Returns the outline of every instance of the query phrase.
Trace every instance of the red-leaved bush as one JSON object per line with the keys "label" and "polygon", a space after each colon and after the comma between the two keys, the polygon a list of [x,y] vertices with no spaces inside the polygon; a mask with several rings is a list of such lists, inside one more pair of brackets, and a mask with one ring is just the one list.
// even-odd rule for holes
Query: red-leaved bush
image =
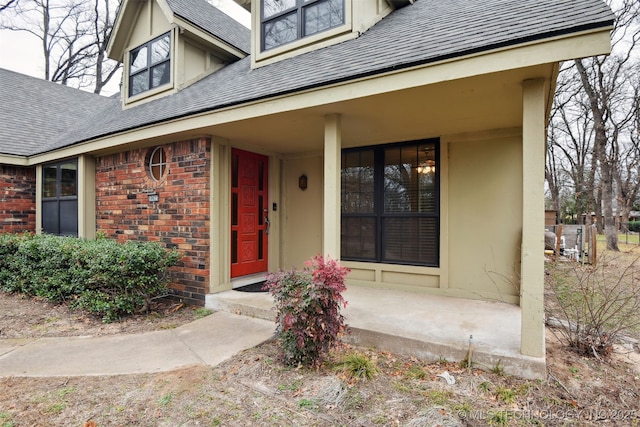
{"label": "red-leaved bush", "polygon": [[321,364],[329,350],[337,344],[340,336],[345,330],[344,318],[340,313],[341,305],[344,309],[347,304],[342,295],[346,288],[343,280],[350,269],[340,266],[336,260],[317,255],[305,263],[303,271],[294,269],[272,273],[267,276],[265,286],[274,298],[276,311],[276,331],[281,344],[285,363],[292,365],[317,366]]}

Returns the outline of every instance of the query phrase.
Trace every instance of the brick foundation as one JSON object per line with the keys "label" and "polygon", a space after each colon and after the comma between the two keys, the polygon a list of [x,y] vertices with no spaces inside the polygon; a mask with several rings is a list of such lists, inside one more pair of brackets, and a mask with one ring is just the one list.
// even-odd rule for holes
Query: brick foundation
{"label": "brick foundation", "polygon": [[[134,150],[96,158],[96,211],[97,231],[120,241],[159,241],[168,248],[177,248],[183,256],[178,266],[173,268],[176,280],[170,286],[174,295],[193,305],[204,305],[205,294],[209,291],[210,256],[209,251],[210,173],[210,140],[205,138],[172,143],[162,146],[166,155],[167,170],[159,182],[152,179],[148,171],[149,157],[154,148]],[[157,202],[150,201],[150,194],[159,196]]]}
{"label": "brick foundation", "polygon": [[35,167],[4,166],[0,166],[0,233],[11,233],[32,232],[36,232],[36,180]]}

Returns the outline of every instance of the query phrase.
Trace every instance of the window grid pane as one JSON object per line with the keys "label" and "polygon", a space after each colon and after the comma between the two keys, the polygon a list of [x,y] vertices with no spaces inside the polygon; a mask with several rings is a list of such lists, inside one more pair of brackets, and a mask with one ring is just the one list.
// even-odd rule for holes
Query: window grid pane
{"label": "window grid pane", "polygon": [[43,198],[57,197],[57,166],[53,165],[49,166],[45,166],[43,169]]}
{"label": "window grid pane", "polygon": [[263,15],[265,19],[283,12],[296,6],[296,0],[263,0]]}
{"label": "window grid pane", "polygon": [[321,32],[340,25],[344,22],[344,13],[343,0],[326,0],[328,1],[319,2],[309,6],[304,9],[304,35],[306,36]]}
{"label": "window grid pane", "polygon": [[288,43],[297,39],[298,38],[297,31],[298,23],[297,14],[294,13],[268,22],[264,24],[264,28],[263,41],[265,50],[269,49]]}
{"label": "window grid pane", "polygon": [[437,222],[437,218],[430,218],[410,217],[404,218],[392,217],[390,218],[385,218],[383,224],[383,238],[384,246],[383,261],[405,263],[425,263],[431,265],[437,264],[438,245],[439,243]]}
{"label": "window grid pane", "polygon": [[61,175],[60,196],[62,197],[77,196],[77,164],[74,162],[70,163],[66,163],[61,165]]}
{"label": "window grid pane", "polygon": [[375,217],[364,217],[343,217],[341,224],[341,257],[345,259],[349,258],[351,259],[376,261],[376,243],[375,239],[376,231],[376,221]]}
{"label": "window grid pane", "polygon": [[170,71],[169,62],[164,63],[156,66],[152,69],[152,79],[151,88],[157,87],[167,83],[170,81]]}
{"label": "window grid pane", "polygon": [[143,72],[131,77],[130,91],[131,95],[133,95],[149,90],[149,80],[148,76],[149,74],[148,70]]}
{"label": "window grid pane", "polygon": [[375,208],[374,191],[374,153],[372,149],[367,151],[343,154],[342,159],[343,164],[341,173],[342,199],[341,207],[343,213],[373,213]]}
{"label": "window grid pane", "polygon": [[131,65],[130,69],[132,74],[143,69],[147,68],[147,48],[148,47],[144,46],[134,51],[131,54],[131,62],[130,60]]}
{"label": "window grid pane", "polygon": [[170,52],[170,37],[167,35],[151,43],[151,64],[155,64],[159,62],[163,61],[169,58]]}

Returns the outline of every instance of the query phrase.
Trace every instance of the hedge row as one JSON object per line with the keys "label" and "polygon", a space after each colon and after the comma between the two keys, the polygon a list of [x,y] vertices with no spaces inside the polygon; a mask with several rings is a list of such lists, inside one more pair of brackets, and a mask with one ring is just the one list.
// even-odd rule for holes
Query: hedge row
{"label": "hedge row", "polygon": [[45,298],[56,303],[69,302],[72,308],[81,308],[102,317],[105,322],[116,320],[123,315],[145,311],[149,306],[151,299],[166,293],[167,269],[177,263],[180,255],[175,251],[168,251],[156,243],[129,242],[122,244],[103,238],[92,240],[44,235],[22,235],[0,234],[0,290],[11,293],[21,293]]}

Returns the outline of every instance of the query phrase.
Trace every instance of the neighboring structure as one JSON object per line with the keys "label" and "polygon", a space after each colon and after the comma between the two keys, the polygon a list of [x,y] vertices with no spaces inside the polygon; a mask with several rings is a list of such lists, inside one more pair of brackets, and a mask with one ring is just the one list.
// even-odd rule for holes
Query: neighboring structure
{"label": "neighboring structure", "polygon": [[381,0],[238,0],[253,12],[251,32],[202,0],[123,0],[108,55],[125,64],[121,99],[102,98],[7,71],[0,71],[0,159],[4,181],[11,181],[14,190],[4,192],[0,227],[8,232],[20,229],[93,238],[98,231],[118,240],[156,240],[185,253],[174,292],[189,303],[204,304],[206,295],[260,279],[265,272],[299,265],[318,252],[340,258],[351,270],[347,284],[519,303],[522,311],[522,354],[544,358],[543,262],[545,130],[560,61],[609,53],[613,14],[601,0],[470,0],[462,2]]}

